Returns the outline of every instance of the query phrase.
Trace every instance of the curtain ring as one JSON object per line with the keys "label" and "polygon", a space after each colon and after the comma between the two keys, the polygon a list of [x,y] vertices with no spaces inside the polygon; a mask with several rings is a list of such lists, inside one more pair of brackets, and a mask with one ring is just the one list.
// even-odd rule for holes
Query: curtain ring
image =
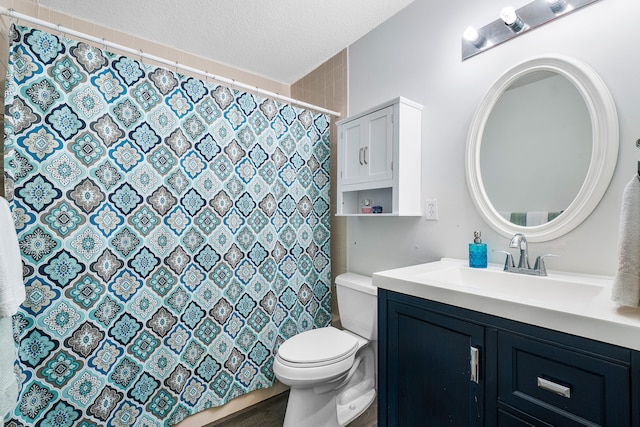
{"label": "curtain ring", "polygon": [[144,64],[143,60],[143,56],[144,54],[142,49],[139,49],[139,53],[140,63],[143,64]]}
{"label": "curtain ring", "polygon": [[10,13],[9,15],[11,19],[13,24],[17,24],[18,23],[18,19],[14,14],[16,9],[10,8],[8,9]]}
{"label": "curtain ring", "polygon": [[640,148],[640,138],[636,140],[636,148]]}
{"label": "curtain ring", "polygon": [[61,24],[57,24],[57,26],[56,27],[59,34],[60,35],[64,38],[66,38],[66,36],[65,32],[61,30]]}

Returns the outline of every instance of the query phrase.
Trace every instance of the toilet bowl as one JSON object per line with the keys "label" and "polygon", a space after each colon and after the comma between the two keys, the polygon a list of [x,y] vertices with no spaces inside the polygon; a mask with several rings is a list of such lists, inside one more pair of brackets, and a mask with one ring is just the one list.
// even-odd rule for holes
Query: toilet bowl
{"label": "toilet bowl", "polygon": [[303,426],[308,427],[330,427],[345,426],[368,408],[375,398],[376,387],[377,291],[372,285],[370,277],[349,273],[336,277],[337,298],[344,331],[331,326],[303,332],[285,341],[279,348],[274,361],[273,369],[277,379],[291,388],[283,427]]}

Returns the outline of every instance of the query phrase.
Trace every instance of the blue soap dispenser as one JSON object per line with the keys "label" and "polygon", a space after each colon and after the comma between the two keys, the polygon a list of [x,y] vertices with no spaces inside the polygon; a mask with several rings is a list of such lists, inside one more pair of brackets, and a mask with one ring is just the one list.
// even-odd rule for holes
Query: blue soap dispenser
{"label": "blue soap dispenser", "polygon": [[482,243],[480,231],[474,231],[474,242],[469,244],[469,266],[473,268],[487,268],[487,245],[484,243]]}

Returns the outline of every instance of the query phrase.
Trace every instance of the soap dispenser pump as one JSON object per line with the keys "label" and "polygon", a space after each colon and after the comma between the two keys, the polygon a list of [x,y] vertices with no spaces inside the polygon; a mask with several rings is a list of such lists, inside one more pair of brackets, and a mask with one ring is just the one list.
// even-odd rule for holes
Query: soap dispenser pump
{"label": "soap dispenser pump", "polygon": [[484,243],[482,243],[480,231],[474,231],[474,242],[469,244],[469,266],[473,268],[487,268],[487,245]]}

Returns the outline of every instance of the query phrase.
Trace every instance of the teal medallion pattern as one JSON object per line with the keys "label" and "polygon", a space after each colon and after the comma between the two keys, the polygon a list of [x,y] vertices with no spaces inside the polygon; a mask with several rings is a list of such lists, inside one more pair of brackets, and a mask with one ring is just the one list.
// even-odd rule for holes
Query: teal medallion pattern
{"label": "teal medallion pattern", "polygon": [[330,324],[329,183],[329,117],[173,72],[36,29],[14,26],[10,32],[11,43],[5,102],[5,165],[11,205],[22,254],[27,298],[13,322],[22,381],[20,399],[8,426],[162,426],[176,424],[192,413],[223,404],[249,391],[272,386],[274,353],[284,340],[302,331]]}

